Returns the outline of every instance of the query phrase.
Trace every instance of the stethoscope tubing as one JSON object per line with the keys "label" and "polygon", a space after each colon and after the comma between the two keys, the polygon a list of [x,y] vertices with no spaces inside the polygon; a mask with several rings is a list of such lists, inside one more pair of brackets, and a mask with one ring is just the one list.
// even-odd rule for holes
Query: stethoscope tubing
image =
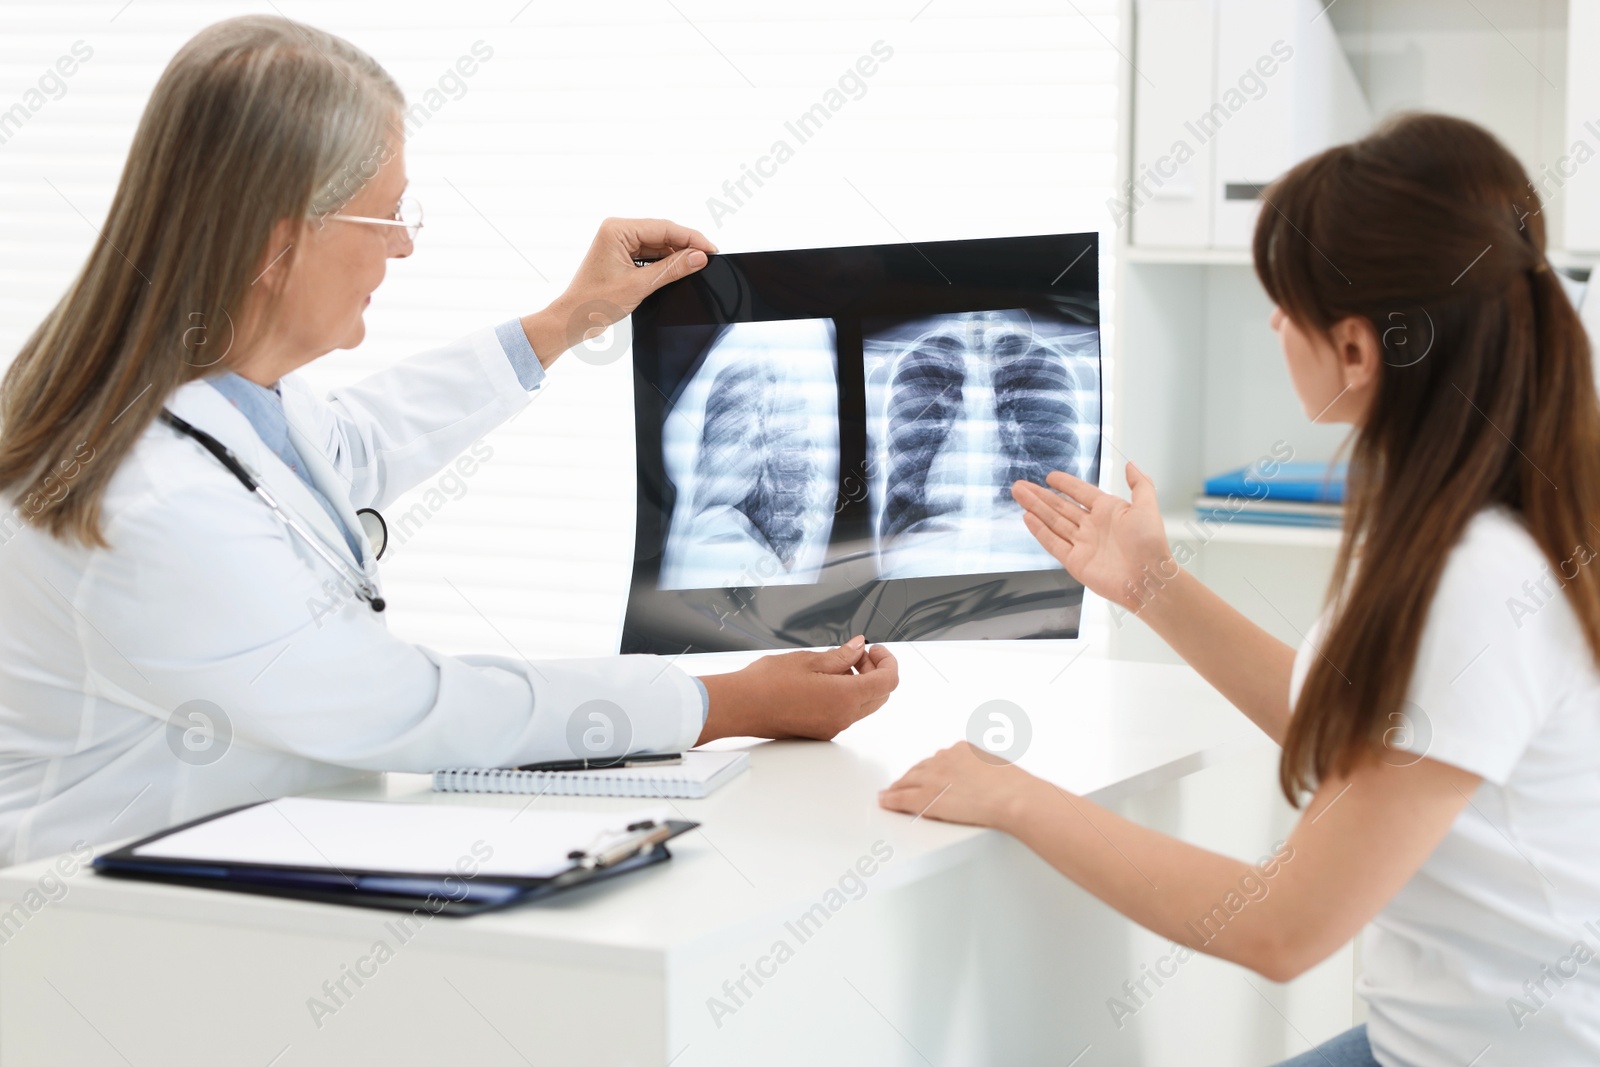
{"label": "stethoscope tubing", "polygon": [[321,559],[342,576],[358,598],[367,602],[374,612],[385,611],[386,602],[373,582],[363,573],[328,547],[320,536],[309,530],[268,492],[227,447],[214,437],[163,408],[159,417],[163,423],[197,442],[237,478],[244,487],[263,501],[273,514],[303,540]]}

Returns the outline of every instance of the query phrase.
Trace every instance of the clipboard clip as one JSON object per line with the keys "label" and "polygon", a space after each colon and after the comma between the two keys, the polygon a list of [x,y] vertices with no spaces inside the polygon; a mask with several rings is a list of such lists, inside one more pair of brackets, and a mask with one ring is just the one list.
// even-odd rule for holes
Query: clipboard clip
{"label": "clipboard clip", "polygon": [[608,838],[615,835],[615,831],[600,834],[588,848],[570,851],[567,859],[575,861],[577,868],[591,870],[608,867],[637,855],[672,837],[675,831],[667,822],[656,820],[646,820],[630,824],[619,838],[609,845],[599,845]]}

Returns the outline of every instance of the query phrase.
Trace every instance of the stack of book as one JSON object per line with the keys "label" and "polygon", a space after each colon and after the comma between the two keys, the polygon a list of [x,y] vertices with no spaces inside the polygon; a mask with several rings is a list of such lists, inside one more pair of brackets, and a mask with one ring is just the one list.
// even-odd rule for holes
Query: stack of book
{"label": "stack of book", "polygon": [[1203,494],[1195,499],[1197,517],[1210,522],[1235,521],[1338,529],[1343,523],[1343,506],[1347,465],[1313,462],[1259,463],[1215,476],[1205,481]]}

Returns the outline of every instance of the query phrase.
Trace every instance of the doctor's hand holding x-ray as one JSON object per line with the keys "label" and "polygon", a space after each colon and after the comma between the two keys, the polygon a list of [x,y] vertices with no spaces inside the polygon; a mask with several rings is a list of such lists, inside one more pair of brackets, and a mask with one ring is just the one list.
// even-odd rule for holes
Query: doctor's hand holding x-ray
{"label": "doctor's hand holding x-ray", "polygon": [[[323,398],[300,378],[299,367],[364,339],[363,314],[391,259],[412,255],[422,217],[408,197],[399,89],[376,62],[337,37],[282,19],[253,16],[211,26],[186,45],[155,88],[99,243],[67,296],[19,353],[4,382],[0,466],[0,865],[151,831],[230,806],[336,784],[360,772],[503,766],[580,756],[598,708],[623,752],[667,752],[728,736],[829,738],[883,704],[899,680],[893,655],[858,638],[831,650],[770,655],[739,671],[697,679],[652,655],[529,661],[519,655],[442,655],[387,630],[373,545],[357,511],[388,507],[525,407],[557,357],[628,313],[655,288],[702,267],[715,247],[698,232],[660,220],[607,219],[565,292],[547,308],[416,356]],[[212,366],[178,344],[187,310],[225,308],[234,343]],[[375,152],[383,162],[362,170],[358,189],[317,200]]]}

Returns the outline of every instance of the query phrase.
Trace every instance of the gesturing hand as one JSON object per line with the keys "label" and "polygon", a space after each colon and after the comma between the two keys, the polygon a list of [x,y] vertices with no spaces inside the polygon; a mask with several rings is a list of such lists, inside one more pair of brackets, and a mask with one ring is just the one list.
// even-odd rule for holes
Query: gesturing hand
{"label": "gesturing hand", "polygon": [[1024,521],[1029,531],[1065,568],[1071,576],[1097,594],[1129,610],[1137,612],[1143,603],[1139,594],[1142,584],[1159,570],[1169,569],[1171,556],[1153,482],[1130,461],[1125,471],[1132,494],[1131,503],[1061,471],[1049,473],[1046,483],[1065,497],[1030,482],[1018,481],[1012,485],[1012,495],[1024,509]]}

